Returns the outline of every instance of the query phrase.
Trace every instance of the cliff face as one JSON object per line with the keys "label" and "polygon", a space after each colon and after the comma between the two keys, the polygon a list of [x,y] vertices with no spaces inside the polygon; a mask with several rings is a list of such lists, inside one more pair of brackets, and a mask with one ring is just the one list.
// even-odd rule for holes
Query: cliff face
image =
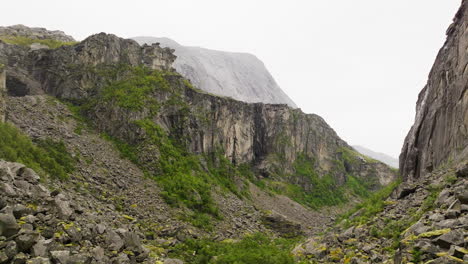
{"label": "cliff face", "polygon": [[[375,186],[386,184],[395,178],[389,168],[379,162],[369,162],[358,155],[351,160],[346,160],[346,151],[351,149],[326,123],[323,119],[316,115],[308,115],[284,105],[250,104],[211,95],[196,90],[184,79],[176,73],[171,73],[171,65],[175,58],[170,49],[166,48],[162,49],[157,44],[140,47],[134,40],[125,40],[112,35],[102,33],[90,37],[78,44],[47,50],[32,50],[1,43],[0,61],[4,61],[7,66],[7,88],[11,95],[24,95],[44,92],[63,99],[81,102],[95,98],[103,91],[110,80],[118,82],[124,74],[117,69],[122,65],[133,66],[145,66],[153,69],[165,71],[164,77],[172,89],[160,89],[147,95],[156,100],[158,108],[157,115],[147,108],[137,109],[129,109],[115,103],[102,101],[87,112],[99,130],[126,141],[137,143],[144,138],[144,131],[134,123],[139,120],[150,119],[160,126],[174,138],[181,139],[184,146],[192,153],[203,154],[212,153],[218,148],[223,149],[226,157],[234,164],[252,164],[265,177],[281,174],[288,174],[293,171],[294,163],[299,155],[304,155],[312,159],[313,166],[319,175],[330,175],[340,184],[344,184],[349,173],[367,180],[372,178]],[[304,179],[297,180],[307,189],[312,189],[311,184]]]}
{"label": "cliff face", "polygon": [[468,1],[464,0],[460,9],[455,17],[454,22],[447,31],[447,40],[438,55],[434,65],[430,73],[428,82],[419,95],[415,122],[406,138],[400,157],[400,167],[403,177],[409,181],[419,178],[422,174],[428,173],[450,159],[461,159],[457,156],[467,157],[468,133],[468,95],[467,91],[468,85],[468,56],[467,52],[468,44]]}
{"label": "cliff face", "polygon": [[161,43],[161,45],[175,49],[175,53],[178,57],[174,64],[174,68],[182,75],[193,83],[196,87],[213,94],[230,97],[242,101],[254,103],[259,102],[275,104],[286,104],[291,107],[298,108],[295,104],[281,89],[261,61],[253,55],[245,53],[239,53],[219,51],[196,47],[191,47],[183,46],[172,40],[166,38],[144,37],[135,37],[134,39],[140,43]]}
{"label": "cliff face", "polygon": [[3,122],[4,122],[5,118],[5,110],[6,104],[5,100],[6,90],[6,78],[5,69],[4,65],[0,64],[0,121]]}

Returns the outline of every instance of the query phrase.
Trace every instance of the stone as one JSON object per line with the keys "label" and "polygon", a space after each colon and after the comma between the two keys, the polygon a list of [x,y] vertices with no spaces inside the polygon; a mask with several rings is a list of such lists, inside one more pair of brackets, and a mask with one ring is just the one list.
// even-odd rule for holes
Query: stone
{"label": "stone", "polygon": [[288,219],[284,216],[278,213],[274,212],[271,212],[273,213],[263,216],[263,223],[268,227],[282,234],[283,236],[288,237],[295,237],[302,234],[301,228],[300,224],[294,222]]}
{"label": "stone", "polygon": [[461,225],[460,221],[457,219],[446,219],[448,220],[443,220],[439,222],[435,223],[435,227],[439,229],[454,228],[459,227],[457,226]]}
{"label": "stone", "polygon": [[7,204],[6,200],[2,197],[0,197],[0,210],[7,206]]}
{"label": "stone", "polygon": [[24,167],[20,169],[18,173],[22,178],[30,183],[35,184],[39,182],[40,178],[40,176],[34,172],[35,171],[29,168]]}
{"label": "stone", "polygon": [[32,246],[39,240],[40,236],[37,232],[31,231],[24,231],[17,236],[15,240],[17,244],[19,252],[20,251],[29,251]]}
{"label": "stone", "polygon": [[29,258],[22,252],[18,253],[14,258],[13,257],[12,264],[25,264],[27,259]]}
{"label": "stone", "polygon": [[0,236],[4,236],[8,237],[16,234],[19,230],[20,229],[13,214],[2,214],[4,213],[0,214]]}
{"label": "stone", "polygon": [[17,196],[17,194],[16,192],[10,184],[4,183],[0,183],[0,191],[6,195],[9,196],[13,197]]}
{"label": "stone", "polygon": [[464,192],[458,195],[457,194],[457,199],[463,204],[468,204],[468,191],[464,191]]}
{"label": "stone", "polygon": [[8,258],[9,259],[13,258],[18,252],[18,249],[15,241],[14,241],[11,240],[6,243],[4,250],[5,253]]}
{"label": "stone", "polygon": [[68,262],[70,258],[70,252],[66,250],[61,250],[59,251],[51,251],[50,254],[52,258],[53,261],[58,264],[68,264]]}
{"label": "stone", "polygon": [[0,250],[0,263],[8,263],[6,262],[10,259],[9,258],[6,254],[5,252]]}
{"label": "stone", "polygon": [[142,252],[142,247],[141,242],[139,237],[136,233],[132,232],[128,232],[124,234],[124,244],[126,249],[135,252]]}
{"label": "stone", "polygon": [[94,255],[92,255],[95,260],[100,261],[104,259],[105,255],[104,255],[105,253],[103,248],[99,246],[98,246],[94,248],[93,247],[92,254]]}
{"label": "stone", "polygon": [[49,246],[52,244],[53,240],[51,239],[47,240],[43,239],[41,239],[36,242],[36,243],[32,248],[31,252],[32,256],[39,257],[47,257]]}
{"label": "stone", "polygon": [[57,208],[58,209],[59,217],[63,219],[67,219],[73,214],[73,210],[70,207],[70,203],[68,202],[63,194],[59,194],[55,196],[54,201]]}
{"label": "stone", "polygon": [[115,264],[129,264],[131,263],[129,258],[128,257],[125,253],[120,253],[118,256],[112,259],[112,263]]}
{"label": "stone", "polygon": [[460,247],[456,246],[455,248],[454,246],[454,251],[453,256],[458,258],[460,259],[464,259],[462,258],[466,255],[468,255],[468,250],[462,247]]}
{"label": "stone", "polygon": [[468,178],[468,164],[465,164],[465,166],[463,166],[457,169],[456,174],[457,177],[462,178]]}
{"label": "stone", "polygon": [[434,240],[434,243],[439,246],[443,248],[449,249],[452,245],[456,246],[464,242],[464,236],[463,231],[459,230],[453,230],[443,235],[442,235]]}
{"label": "stone", "polygon": [[111,230],[110,230],[108,231],[107,232],[106,239],[106,243],[108,246],[109,250],[115,251],[119,251],[124,245],[124,243],[122,239],[115,231]]}
{"label": "stone", "polygon": [[13,215],[18,219],[22,217],[32,213],[32,210],[29,208],[21,204],[18,204],[13,207]]}

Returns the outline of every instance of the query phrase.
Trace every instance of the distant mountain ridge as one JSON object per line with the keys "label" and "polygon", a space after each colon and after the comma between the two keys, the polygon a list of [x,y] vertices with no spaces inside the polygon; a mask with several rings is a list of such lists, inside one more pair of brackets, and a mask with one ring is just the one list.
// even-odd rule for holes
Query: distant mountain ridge
{"label": "distant mountain ridge", "polygon": [[164,47],[169,47],[175,49],[175,55],[178,57],[174,64],[174,68],[185,77],[191,81],[196,87],[210,93],[229,97],[239,100],[252,103],[259,102],[277,104],[286,104],[293,108],[297,108],[296,104],[285,94],[268,71],[262,61],[251,54],[220,51],[212,50],[199,47],[194,47],[184,46],[169,38],[143,37],[134,37],[133,39],[142,44],[160,43]]}
{"label": "distant mountain ridge", "polygon": [[398,168],[399,166],[399,162],[397,158],[395,158],[383,153],[373,151],[369,149],[362,146],[356,145],[351,146],[357,151],[362,154],[382,162],[394,168]]}

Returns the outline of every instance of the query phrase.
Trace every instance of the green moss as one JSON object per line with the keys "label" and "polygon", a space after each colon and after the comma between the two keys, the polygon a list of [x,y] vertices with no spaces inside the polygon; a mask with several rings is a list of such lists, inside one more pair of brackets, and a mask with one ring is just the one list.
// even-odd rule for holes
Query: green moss
{"label": "green moss", "polygon": [[20,132],[17,128],[10,124],[0,122],[0,159],[2,159],[13,162],[20,162],[33,169],[42,176],[49,175],[61,179],[67,179],[69,174],[74,170],[75,161],[67,151],[63,142],[56,142],[49,139],[43,140],[39,140],[36,145],[31,141],[29,137]]}
{"label": "green moss", "polygon": [[0,40],[4,41],[5,43],[23,46],[29,46],[34,43],[38,43],[44,45],[45,45],[52,49],[58,48],[62,46],[73,45],[77,43],[78,42],[64,42],[52,39],[34,39],[26,37],[18,36],[0,36]]}

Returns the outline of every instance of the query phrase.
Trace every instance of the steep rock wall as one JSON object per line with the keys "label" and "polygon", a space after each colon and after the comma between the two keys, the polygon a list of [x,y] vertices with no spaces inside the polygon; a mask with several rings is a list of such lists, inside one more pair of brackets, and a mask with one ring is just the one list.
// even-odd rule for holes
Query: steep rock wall
{"label": "steep rock wall", "polygon": [[432,171],[446,161],[455,158],[459,155],[467,156],[468,134],[468,95],[467,91],[468,83],[468,1],[463,0],[462,5],[455,17],[454,22],[447,31],[447,40],[438,55],[429,76],[428,82],[419,95],[415,122],[406,138],[400,157],[400,169],[405,180],[412,181],[424,174]]}
{"label": "steep rock wall", "polygon": [[4,122],[5,118],[5,109],[6,101],[5,103],[6,97],[5,99],[6,91],[6,75],[4,65],[0,64],[0,121],[3,122]]}
{"label": "steep rock wall", "polygon": [[[110,65],[114,69],[121,65],[144,66],[163,71],[173,90],[159,90],[150,95],[160,106],[157,115],[153,115],[149,109],[131,111],[110,103],[100,102],[88,113],[99,130],[129,142],[136,142],[144,138],[144,133],[133,121],[150,118],[175,138],[180,140],[191,153],[209,154],[219,148],[223,149],[227,158],[235,164],[248,163],[253,165],[264,178],[277,174],[287,175],[292,171],[294,162],[299,155],[306,155],[313,160],[313,165],[320,176],[331,175],[341,184],[345,183],[347,174],[353,174],[366,180],[377,179],[378,184],[385,184],[394,179],[394,173],[386,166],[377,162],[371,162],[361,157],[351,162],[347,161],[344,151],[352,149],[344,141],[340,139],[322,118],[316,115],[308,115],[284,105],[250,104],[207,94],[195,89],[183,78],[178,74],[173,72],[170,67],[175,58],[172,54],[173,50],[166,48],[162,49],[157,45],[140,47],[135,41],[122,39],[113,35],[101,33],[90,37],[78,44],[49,50],[28,50],[3,43],[5,50],[0,52],[0,61],[6,61],[8,71],[27,87],[26,91],[31,91],[33,87],[39,87],[46,93],[64,99],[79,102],[95,97],[108,84],[109,78],[119,79],[120,75],[105,68]],[[307,179],[289,179],[309,189]]]}

